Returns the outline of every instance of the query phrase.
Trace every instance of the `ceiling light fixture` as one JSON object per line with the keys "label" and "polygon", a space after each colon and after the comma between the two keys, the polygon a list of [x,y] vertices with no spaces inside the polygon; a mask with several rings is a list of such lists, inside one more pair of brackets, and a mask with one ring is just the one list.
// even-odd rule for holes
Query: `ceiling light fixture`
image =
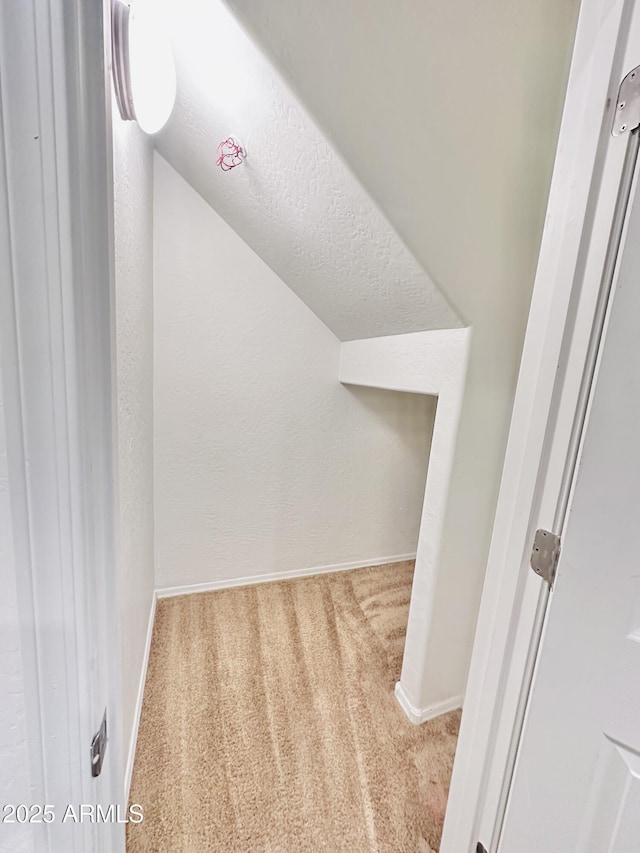
{"label": "ceiling light fixture", "polygon": [[116,100],[122,120],[135,120],[146,134],[155,134],[165,125],[172,112],[176,95],[176,73],[170,42],[157,16],[152,0],[137,0],[130,6],[121,0],[112,0],[112,69]]}

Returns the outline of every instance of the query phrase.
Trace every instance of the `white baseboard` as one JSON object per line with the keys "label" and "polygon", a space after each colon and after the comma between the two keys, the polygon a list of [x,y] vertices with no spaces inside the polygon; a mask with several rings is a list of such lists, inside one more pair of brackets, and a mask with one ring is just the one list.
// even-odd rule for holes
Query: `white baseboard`
{"label": "white baseboard", "polygon": [[441,715],[462,707],[463,696],[455,696],[420,709],[416,708],[409,700],[403,688],[401,682],[397,682],[395,688],[395,695],[398,702],[404,712],[410,721],[415,724],[420,724]]}
{"label": "white baseboard", "polygon": [[157,597],[154,593],[149,614],[142,669],[141,670],[131,735],[130,740],[124,779],[124,801],[125,807],[128,805],[133,769],[139,728],[150,652],[156,609]]}
{"label": "white baseboard", "polygon": [[416,559],[416,553],[376,558],[353,562],[279,572],[236,578],[218,580],[209,582],[166,587],[161,587],[156,590],[157,597],[162,598],[256,584],[316,575],[321,574],[382,565]]}

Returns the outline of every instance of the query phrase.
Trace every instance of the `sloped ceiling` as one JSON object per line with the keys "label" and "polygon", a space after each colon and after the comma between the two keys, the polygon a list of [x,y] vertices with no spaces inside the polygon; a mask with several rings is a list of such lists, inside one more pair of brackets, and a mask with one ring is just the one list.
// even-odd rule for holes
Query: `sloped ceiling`
{"label": "sloped ceiling", "polygon": [[[156,139],[157,149],[305,303],[342,341],[422,330],[461,327],[461,320],[303,108],[220,0],[185,0],[166,4],[165,12],[174,50],[178,79],[178,97],[173,116]],[[230,135],[239,138],[249,154],[244,164],[226,173],[216,166],[216,145]]]}
{"label": "sloped ceiling", "polygon": [[[580,0],[377,0],[227,0],[228,5],[265,51],[404,240],[465,321],[474,325],[474,360],[487,378],[502,376],[505,382],[513,382],[526,322],[577,15]],[[481,354],[477,345],[480,335],[487,336]]]}

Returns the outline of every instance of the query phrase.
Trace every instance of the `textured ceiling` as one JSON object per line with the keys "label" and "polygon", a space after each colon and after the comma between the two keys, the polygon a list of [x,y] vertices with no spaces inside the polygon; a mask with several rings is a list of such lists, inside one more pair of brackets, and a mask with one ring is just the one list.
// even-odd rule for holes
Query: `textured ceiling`
{"label": "textured ceiling", "polygon": [[[171,120],[155,140],[158,150],[280,277],[342,341],[421,330],[458,327],[462,324],[447,301],[305,111],[220,0],[182,0],[181,4],[166,3],[166,14],[175,53],[178,79],[178,98]],[[230,134],[240,139],[249,154],[244,164],[226,173],[216,167],[216,145]]]}
{"label": "textured ceiling", "polygon": [[474,365],[487,381],[515,381],[536,265],[579,0],[331,0],[225,0],[239,20],[266,53],[349,166],[462,318],[474,327]]}

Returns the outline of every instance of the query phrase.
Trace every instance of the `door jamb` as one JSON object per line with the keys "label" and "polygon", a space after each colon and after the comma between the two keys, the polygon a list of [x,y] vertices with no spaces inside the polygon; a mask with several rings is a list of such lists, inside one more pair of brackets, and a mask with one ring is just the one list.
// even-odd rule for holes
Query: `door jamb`
{"label": "door jamb", "polygon": [[508,781],[508,756],[519,735],[516,726],[520,701],[529,688],[526,678],[536,653],[546,596],[543,583],[528,567],[533,534],[540,526],[552,531],[573,425],[628,138],[612,138],[611,130],[618,86],[625,74],[640,61],[640,12],[634,0],[582,0],[537,270],[519,376],[468,682],[440,853],[472,853],[480,840],[489,853],[495,853],[502,793]]}
{"label": "door jamb", "polygon": [[[79,851],[124,850],[123,824],[84,821],[61,824],[65,805],[122,805],[122,760],[118,753],[119,707],[115,613],[115,579],[112,487],[114,462],[102,438],[114,435],[111,312],[103,307],[113,296],[113,265],[111,151],[108,129],[109,83],[103,64],[105,15],[102,5],[80,1],[24,0],[0,8],[0,31],[6,32],[0,74],[0,338],[18,610],[21,632],[32,803],[55,805],[56,821],[39,827],[38,849]],[[111,735],[101,779],[92,779],[89,744],[102,716],[102,698],[107,702]],[[104,485],[105,493],[94,510],[92,490]],[[95,707],[92,682],[101,683],[100,709]],[[91,610],[98,594],[104,614]],[[101,456],[92,458],[92,436]]]}

